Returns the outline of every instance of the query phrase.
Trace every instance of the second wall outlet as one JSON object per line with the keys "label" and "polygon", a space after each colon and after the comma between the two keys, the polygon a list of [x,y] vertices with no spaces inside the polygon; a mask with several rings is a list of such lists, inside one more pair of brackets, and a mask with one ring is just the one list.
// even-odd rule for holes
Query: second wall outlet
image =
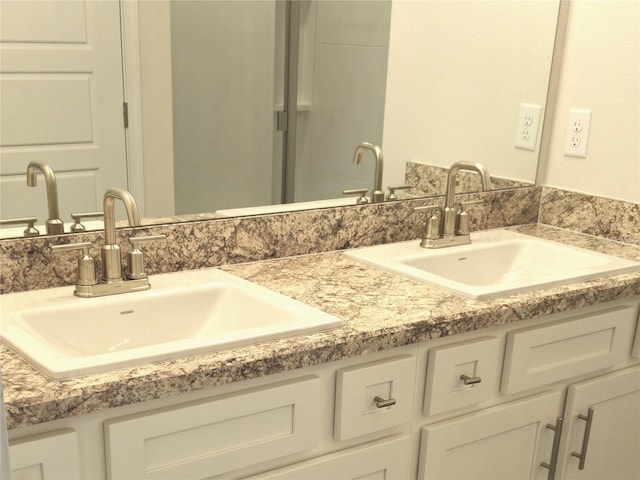
{"label": "second wall outlet", "polygon": [[569,118],[566,135],[565,150],[565,155],[575,157],[586,158],[587,154],[587,148],[591,117],[591,110],[585,109],[569,109]]}
{"label": "second wall outlet", "polygon": [[537,138],[539,126],[542,107],[536,104],[520,103],[520,109],[514,142],[514,146],[517,148],[533,151],[535,151],[537,143]]}

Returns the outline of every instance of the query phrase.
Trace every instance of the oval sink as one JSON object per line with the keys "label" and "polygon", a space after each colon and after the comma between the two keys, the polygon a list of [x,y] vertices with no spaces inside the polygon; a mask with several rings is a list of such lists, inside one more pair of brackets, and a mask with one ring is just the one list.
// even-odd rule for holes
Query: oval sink
{"label": "oval sink", "polygon": [[640,270],[639,263],[507,230],[493,230],[471,233],[472,244],[438,249],[426,249],[419,246],[419,240],[361,248],[345,252],[345,256],[388,272],[396,274],[474,299],[483,299],[523,292],[536,288],[547,287],[571,281],[575,282],[596,278],[601,276]]}
{"label": "oval sink", "polygon": [[46,375],[58,379],[87,374],[195,354],[209,352],[333,328],[342,324],[338,318],[218,269],[201,270],[150,276],[152,288],[147,291],[95,298],[79,298],[72,295],[73,286],[5,295],[0,296],[3,318],[2,341]]}

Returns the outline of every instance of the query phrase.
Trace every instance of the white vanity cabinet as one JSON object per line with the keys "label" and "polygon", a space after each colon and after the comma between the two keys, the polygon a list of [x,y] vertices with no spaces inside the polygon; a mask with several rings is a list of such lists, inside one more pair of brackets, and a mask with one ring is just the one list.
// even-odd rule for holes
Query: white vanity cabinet
{"label": "white vanity cabinet", "polygon": [[634,480],[640,478],[640,365],[572,385],[568,389],[563,432],[563,440],[560,450],[558,470],[562,479],[607,479]]}
{"label": "white vanity cabinet", "polygon": [[559,392],[552,392],[486,409],[422,428],[421,441],[422,454],[419,467],[418,479],[507,479],[546,478],[548,472],[539,466],[543,462],[550,462],[554,436],[554,432],[546,427],[548,423],[554,423],[559,411],[561,396]]}
{"label": "white vanity cabinet", "polygon": [[[503,332],[493,331],[494,337],[503,339],[504,359],[498,362],[502,367],[501,382],[496,382],[494,391],[480,390],[476,393],[460,384],[460,368],[479,369],[483,362],[487,364],[485,344],[491,339],[481,339],[435,347],[428,352],[427,375],[422,422],[426,424],[420,429],[418,476],[419,480],[466,479],[623,479],[630,480],[640,478],[640,368],[633,356],[640,338],[637,328],[638,302],[634,300],[589,308],[528,323],[525,327],[506,327]],[[448,385],[444,393],[452,396],[449,413],[442,398],[442,385]],[[440,405],[435,413],[446,412],[437,417],[429,417],[434,405]],[[445,373],[438,361],[439,355],[447,359]],[[492,368],[485,368],[485,375],[491,381]],[[429,380],[436,377],[443,378],[439,385]],[[476,411],[472,412],[474,400],[478,403]],[[581,456],[586,461],[580,470]]]}
{"label": "white vanity cabinet", "polygon": [[[338,361],[36,425],[9,432],[14,479],[145,479],[163,478],[200,479],[390,480],[497,479],[640,479],[640,331],[637,327],[640,299],[636,298],[447,337]],[[582,471],[579,457],[586,453]]]}

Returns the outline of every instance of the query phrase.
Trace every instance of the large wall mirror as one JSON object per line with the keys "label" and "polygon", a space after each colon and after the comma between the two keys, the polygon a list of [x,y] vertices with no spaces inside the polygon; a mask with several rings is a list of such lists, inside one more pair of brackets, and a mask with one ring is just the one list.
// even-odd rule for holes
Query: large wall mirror
{"label": "large wall mirror", "polygon": [[[384,0],[171,0],[37,1],[3,0],[0,5],[1,76],[0,218],[37,217],[40,225],[50,216],[43,174],[36,188],[26,187],[26,167],[31,161],[50,165],[56,173],[60,218],[71,223],[70,213],[101,211],[103,191],[114,185],[132,191],[148,221],[252,214],[264,211],[256,207],[286,203],[285,209],[354,204],[356,199],[343,196],[344,189],[372,188],[374,162],[351,163],[356,145],[364,141],[380,145],[385,153],[384,185],[405,183],[407,171],[424,164],[444,168],[457,160],[481,161],[495,176],[518,183],[534,183],[542,127],[530,148],[516,148],[522,104],[538,105],[544,115],[557,18],[559,0],[512,1]],[[4,236],[22,236],[22,227],[3,228]],[[128,127],[123,124],[123,103],[127,103]]]}

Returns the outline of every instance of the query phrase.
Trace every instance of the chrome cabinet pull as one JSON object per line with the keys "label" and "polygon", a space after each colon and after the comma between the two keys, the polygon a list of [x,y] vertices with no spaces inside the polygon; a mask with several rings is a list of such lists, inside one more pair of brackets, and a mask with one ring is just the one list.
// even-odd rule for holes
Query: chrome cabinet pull
{"label": "chrome cabinet pull", "polygon": [[466,385],[472,385],[476,384],[481,383],[481,377],[470,377],[464,374],[463,373],[460,377],[460,378],[464,383]]}
{"label": "chrome cabinet pull", "polygon": [[555,425],[549,424],[546,425],[546,428],[554,431],[554,437],[551,455],[550,463],[543,462],[539,465],[549,470],[548,476],[548,480],[554,480],[555,475],[557,466],[558,457],[560,440],[563,423],[563,417],[558,417]]}
{"label": "chrome cabinet pull", "polygon": [[586,421],[585,430],[583,436],[582,446],[580,453],[573,451],[572,450],[571,455],[579,459],[579,470],[584,470],[591,428],[593,419],[594,411],[594,407],[589,407],[588,410],[587,416],[580,414],[576,415],[580,419]]}
{"label": "chrome cabinet pull", "polygon": [[392,398],[388,399],[384,399],[378,396],[375,396],[374,399],[377,408],[384,408],[392,406],[396,404],[396,400]]}

